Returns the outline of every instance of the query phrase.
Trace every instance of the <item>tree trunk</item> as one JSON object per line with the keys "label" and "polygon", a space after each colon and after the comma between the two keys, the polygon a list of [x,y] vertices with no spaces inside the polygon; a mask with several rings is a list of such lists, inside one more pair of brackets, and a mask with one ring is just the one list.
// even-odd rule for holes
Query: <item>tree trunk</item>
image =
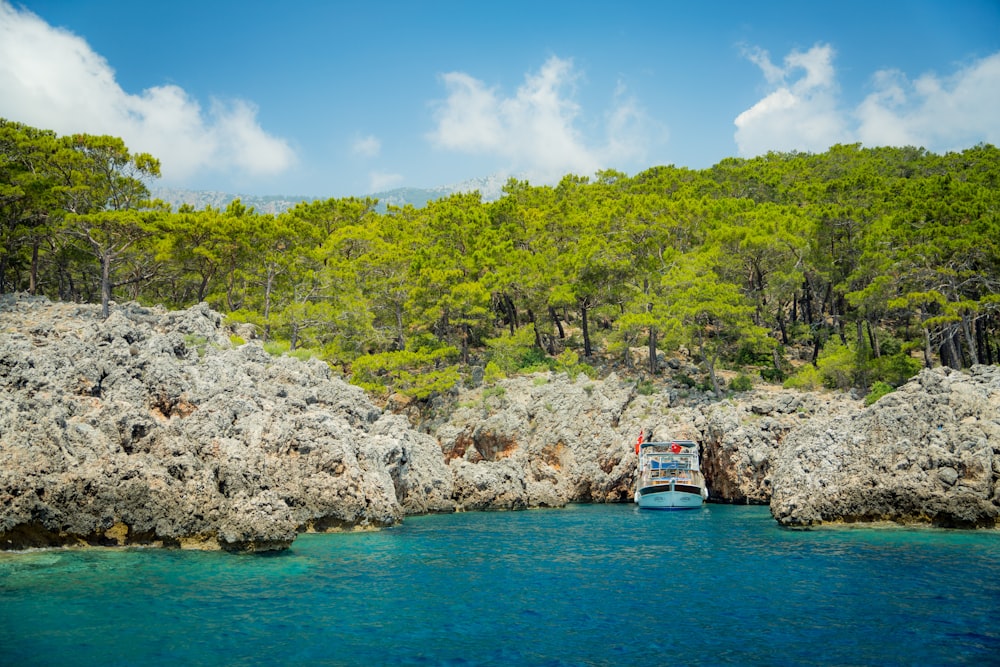
{"label": "tree trunk", "polygon": [[981,363],[992,365],[995,361],[986,331],[986,326],[983,318],[976,319],[976,332],[977,344],[980,351]]}
{"label": "tree trunk", "polygon": [[879,341],[875,328],[870,319],[866,319],[867,331],[873,358],[880,358],[881,355]]}
{"label": "tree trunk", "polygon": [[503,302],[508,315],[509,326],[511,335],[512,335],[516,332],[516,328],[519,326],[517,308],[508,294],[503,294]]}
{"label": "tree trunk", "polygon": [[715,366],[717,361],[717,356],[706,356],[702,350],[703,359],[705,359],[705,363],[709,373],[715,395],[717,398],[721,398],[722,393],[715,370]]}
{"label": "tree trunk", "polygon": [[199,284],[197,296],[198,303],[204,302],[204,296],[207,289],[210,278],[210,274],[202,274],[202,279]]}
{"label": "tree trunk", "polygon": [[544,350],[544,348],[541,337],[538,324],[533,312],[529,307],[528,311],[528,315],[529,321],[533,326],[535,337],[535,344],[538,349]]}
{"label": "tree trunk", "polygon": [[554,308],[550,306],[549,309],[549,313],[557,329],[560,340],[565,340],[565,332],[560,319]]}
{"label": "tree trunk", "polygon": [[960,351],[957,344],[954,328],[951,327],[943,332],[942,351],[942,365],[946,365],[959,371],[962,367],[962,360]]}
{"label": "tree trunk", "polygon": [[867,391],[869,384],[869,371],[870,367],[869,360],[869,356],[866,354],[867,348],[865,341],[864,322],[860,319],[856,321],[857,348],[856,353],[856,382],[859,387]]}
{"label": "tree trunk", "polygon": [[111,300],[111,283],[110,274],[111,258],[108,252],[100,253],[101,269],[101,290],[102,312],[102,319],[107,319],[109,315],[109,304]]}
{"label": "tree trunk", "polygon": [[932,349],[930,332],[926,326],[923,327],[924,337],[924,364],[926,368],[932,368],[933,364]]}
{"label": "tree trunk", "polygon": [[777,312],[777,322],[781,336],[782,344],[788,345],[788,338],[787,329],[784,316],[783,306],[779,305]]}
{"label": "tree trunk", "polygon": [[817,329],[813,335],[813,350],[811,358],[811,363],[815,366],[817,362],[819,353],[822,347],[821,338]]}
{"label": "tree trunk", "polygon": [[[226,282],[226,304],[230,312],[237,310],[242,306],[243,299],[242,295],[237,302],[236,293],[237,287],[236,283],[237,277],[235,269],[230,272]],[[245,283],[242,290],[245,295]]]}
{"label": "tree trunk", "polygon": [[966,345],[968,349],[971,366],[977,365],[979,363],[976,342],[972,334],[972,330],[970,326],[968,314],[963,314],[961,320],[961,328],[966,341]]}
{"label": "tree trunk", "polygon": [[843,320],[841,317],[843,311],[839,296],[832,293],[832,284],[829,289],[830,298],[831,314],[835,327],[843,345],[847,345],[847,340]]}
{"label": "tree trunk", "polygon": [[802,305],[803,311],[803,315],[804,321],[811,326],[815,321],[813,309],[813,291],[810,283],[807,278],[804,286],[805,292],[803,296],[803,301]]}
{"label": "tree trunk", "polygon": [[758,264],[754,269],[756,285],[754,289],[756,296],[755,300],[756,306],[754,317],[754,323],[759,326],[763,318],[763,312],[767,305],[767,301],[764,292],[764,276]]}
{"label": "tree trunk", "polygon": [[263,318],[264,320],[264,341],[270,340],[270,321],[271,297],[275,272],[272,267],[268,266],[267,277],[265,285]]}
{"label": "tree trunk", "polygon": [[462,363],[467,365],[469,362],[469,350],[470,328],[469,324],[463,324],[461,328],[462,335],[461,336],[461,357]]}
{"label": "tree trunk", "polygon": [[592,355],[591,343],[589,331],[588,314],[588,309],[585,303],[580,303],[581,319],[581,324],[584,346],[584,354],[585,358],[590,358]]}
{"label": "tree trunk", "polygon": [[649,361],[649,371],[651,375],[655,375],[658,371],[657,340],[657,331],[655,327],[650,327],[648,347]]}
{"label": "tree trunk", "polygon": [[31,264],[29,278],[29,292],[31,295],[35,295],[37,291],[37,282],[39,258],[39,242],[36,238],[32,243],[32,251]]}
{"label": "tree trunk", "polygon": [[405,333],[403,315],[403,307],[397,302],[395,309],[397,332],[397,349],[400,351],[405,350]]}

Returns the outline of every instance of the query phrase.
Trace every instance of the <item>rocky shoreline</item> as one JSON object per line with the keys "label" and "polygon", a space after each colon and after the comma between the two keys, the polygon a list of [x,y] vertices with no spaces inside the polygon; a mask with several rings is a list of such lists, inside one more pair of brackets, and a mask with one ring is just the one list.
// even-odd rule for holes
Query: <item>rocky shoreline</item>
{"label": "rocky shoreline", "polygon": [[221,316],[203,304],[180,312],[121,303],[102,321],[99,306],[59,303],[18,294],[0,299],[0,550],[76,545],[139,545],[255,551],[286,548],[299,532],[375,529],[419,513],[562,506],[574,502],[630,502],[635,460],[631,444],[641,429],[652,428],[657,435],[700,440],[712,501],[769,504],[777,522],[791,527],[875,520],[957,527],[995,527],[1000,505],[1000,367],[979,366],[966,373],[929,369],[869,408],[847,395],[760,389],[721,402],[666,386],[645,396],[633,382],[612,375],[600,380],[552,374],[513,378],[437,400],[433,416],[410,420],[404,406],[378,407],[359,389],[337,378],[323,362],[270,356],[248,331],[226,326]]}

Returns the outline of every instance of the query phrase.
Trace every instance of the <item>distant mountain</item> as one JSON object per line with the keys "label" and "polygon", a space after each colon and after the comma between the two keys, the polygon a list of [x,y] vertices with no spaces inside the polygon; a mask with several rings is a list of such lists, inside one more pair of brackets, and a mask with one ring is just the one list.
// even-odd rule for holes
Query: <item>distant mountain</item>
{"label": "distant mountain", "polygon": [[[292,208],[300,202],[309,202],[326,198],[317,196],[290,196],[284,195],[262,196],[206,191],[152,187],[151,195],[170,204],[175,211],[185,203],[198,211],[210,206],[219,209],[225,209],[233,200],[240,199],[243,204],[254,209],[259,213],[277,214]],[[471,179],[457,184],[427,188],[404,187],[360,196],[379,199],[379,210],[384,211],[389,205],[402,207],[409,204],[419,209],[432,201],[446,197],[452,194],[479,191],[484,202],[495,201],[503,196],[502,190],[509,176],[497,174],[482,178]]]}
{"label": "distant mountain", "polygon": [[308,202],[319,198],[315,197],[275,195],[277,196],[262,196],[227,193],[215,191],[201,191],[181,189],[151,187],[150,192],[153,199],[160,199],[171,205],[174,211],[184,204],[191,205],[196,211],[211,207],[224,210],[233,200],[240,199],[243,204],[249,207],[253,207],[258,213],[267,213],[276,214],[289,209],[301,202]]}
{"label": "distant mountain", "polygon": [[367,196],[379,199],[380,204],[379,208],[383,210],[387,205],[400,206],[411,204],[417,208],[425,206],[428,202],[443,198],[456,193],[467,193],[479,190],[484,202],[496,201],[503,196],[503,188],[510,177],[502,174],[495,174],[487,177],[472,179],[456,184],[425,189],[413,188],[400,188],[372,194]]}

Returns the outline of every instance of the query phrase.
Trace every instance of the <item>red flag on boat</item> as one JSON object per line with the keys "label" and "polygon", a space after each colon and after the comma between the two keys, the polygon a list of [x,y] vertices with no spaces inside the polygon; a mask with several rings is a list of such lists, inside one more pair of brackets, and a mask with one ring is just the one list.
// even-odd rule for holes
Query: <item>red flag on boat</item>
{"label": "red flag on boat", "polygon": [[676,443],[672,443],[670,449],[672,453],[676,454],[681,452],[682,448],[679,444],[675,442]]}

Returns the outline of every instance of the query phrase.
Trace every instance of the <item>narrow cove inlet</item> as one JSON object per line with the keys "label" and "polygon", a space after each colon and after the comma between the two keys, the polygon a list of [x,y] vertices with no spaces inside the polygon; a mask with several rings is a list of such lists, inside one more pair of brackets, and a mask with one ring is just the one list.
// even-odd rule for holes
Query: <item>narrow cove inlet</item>
{"label": "narrow cove inlet", "polygon": [[595,665],[650,664],[664,660],[690,665],[995,664],[1000,648],[1000,532],[889,528],[791,530],[778,527],[765,507],[710,505],[682,512],[644,512],[632,504],[572,505],[562,509],[416,516],[395,527],[377,532],[301,535],[286,552],[261,556],[157,549],[72,549],[0,554],[0,663],[14,665],[413,665]]}

